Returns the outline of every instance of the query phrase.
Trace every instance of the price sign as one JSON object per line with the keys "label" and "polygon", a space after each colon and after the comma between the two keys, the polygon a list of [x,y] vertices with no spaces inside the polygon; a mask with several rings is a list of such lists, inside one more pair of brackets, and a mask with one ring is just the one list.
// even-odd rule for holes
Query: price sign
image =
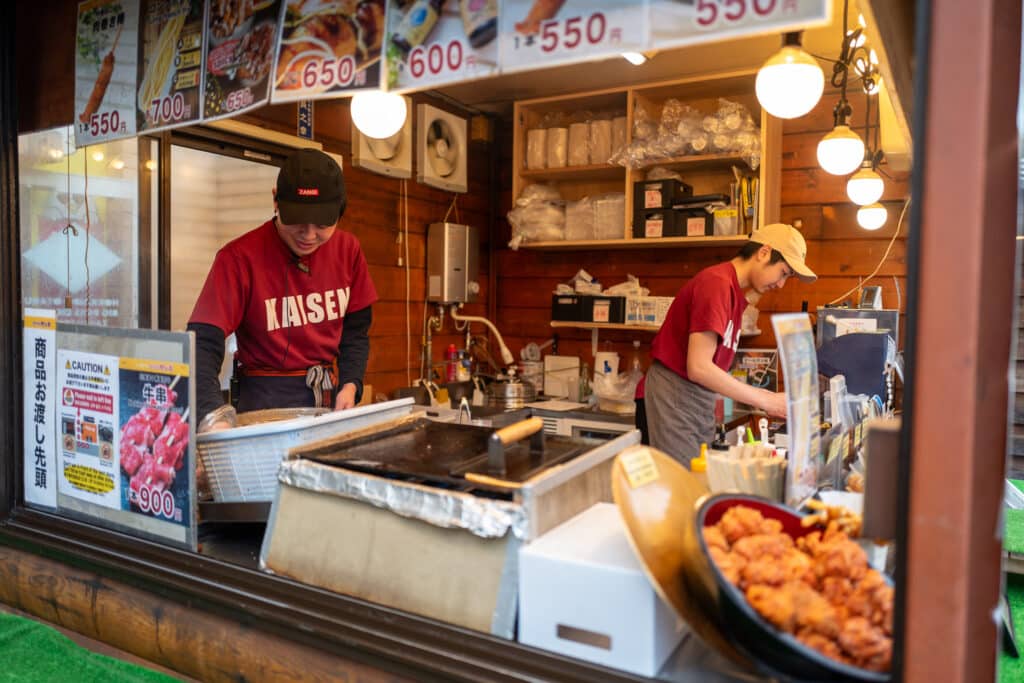
{"label": "price sign", "polygon": [[414,3],[404,11],[395,0],[391,0],[388,7],[389,39],[385,50],[388,88],[398,90],[418,89],[454,82],[467,81],[495,74],[498,70],[497,9],[498,3],[481,0],[471,0],[443,5],[439,14],[424,10],[424,2]]}
{"label": "price sign", "polygon": [[513,71],[561,63],[567,63],[614,55],[627,51],[642,51],[647,49],[647,29],[648,15],[646,3],[639,2],[624,6],[621,2],[602,1],[568,0],[550,16],[536,10],[533,2],[511,0],[503,5],[501,45],[501,59],[503,71]]}
{"label": "price sign", "polygon": [[138,65],[137,120],[138,130],[149,132],[196,122],[201,117],[204,20],[204,4],[202,0],[142,0]]}
{"label": "price sign", "polygon": [[804,28],[829,24],[831,17],[831,3],[826,0],[694,0],[690,3],[682,3],[675,0],[650,0],[651,48],[660,49],[764,33],[779,33],[789,29]]}
{"label": "price sign", "polygon": [[134,136],[136,132],[135,104],[137,52],[135,48],[138,32],[139,0],[93,0],[79,4],[76,39],[75,78],[75,129],[76,145],[83,146],[103,141]]}
{"label": "price sign", "polygon": [[346,25],[351,21],[357,21],[369,35],[381,36],[385,32],[386,11],[360,11],[358,18],[343,7],[329,8],[316,3],[292,3],[287,7],[277,48],[277,66],[273,79],[271,100],[275,102],[286,102],[330,98],[356,90],[379,87],[381,75],[381,44],[387,40],[378,38],[374,45],[358,46],[345,31],[324,31],[323,26]]}
{"label": "price sign", "polygon": [[262,105],[269,100],[274,74],[274,62],[280,35],[282,0],[271,0],[254,6],[251,16],[243,16],[232,3],[208,3],[206,22],[206,43],[204,65],[204,77],[203,120],[211,120],[231,116]]}

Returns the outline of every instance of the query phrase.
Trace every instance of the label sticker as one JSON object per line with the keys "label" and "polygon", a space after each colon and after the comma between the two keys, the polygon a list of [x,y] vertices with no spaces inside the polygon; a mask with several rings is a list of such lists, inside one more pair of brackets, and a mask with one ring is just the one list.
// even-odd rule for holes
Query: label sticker
{"label": "label sticker", "polygon": [[635,489],[659,479],[659,474],[655,463],[648,448],[640,448],[619,454],[619,459],[631,488]]}

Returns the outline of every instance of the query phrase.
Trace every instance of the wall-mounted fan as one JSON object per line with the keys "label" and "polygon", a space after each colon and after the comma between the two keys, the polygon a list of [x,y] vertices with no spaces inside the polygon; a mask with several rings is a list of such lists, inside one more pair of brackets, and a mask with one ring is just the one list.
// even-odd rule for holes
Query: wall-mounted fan
{"label": "wall-mounted fan", "polygon": [[353,122],[351,130],[352,150],[352,165],[376,173],[398,178],[410,178],[412,174],[413,143],[412,106],[410,98],[405,97],[408,115],[402,128],[394,135],[385,139],[370,138],[360,133]]}
{"label": "wall-mounted fan", "polygon": [[467,191],[467,124],[465,119],[426,104],[419,104],[417,108],[418,125],[417,142],[417,181],[444,190],[463,193]]}

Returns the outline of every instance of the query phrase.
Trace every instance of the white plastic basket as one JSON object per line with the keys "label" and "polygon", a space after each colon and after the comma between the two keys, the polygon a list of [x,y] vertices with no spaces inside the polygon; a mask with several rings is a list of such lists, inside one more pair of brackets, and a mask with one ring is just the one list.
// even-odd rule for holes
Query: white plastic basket
{"label": "white plastic basket", "polygon": [[357,430],[412,413],[413,398],[397,400],[318,415],[258,423],[227,430],[202,434],[196,438],[197,453],[206,471],[213,499],[218,502],[260,502],[273,500],[278,484],[277,475],[279,466],[291,448],[307,443]]}

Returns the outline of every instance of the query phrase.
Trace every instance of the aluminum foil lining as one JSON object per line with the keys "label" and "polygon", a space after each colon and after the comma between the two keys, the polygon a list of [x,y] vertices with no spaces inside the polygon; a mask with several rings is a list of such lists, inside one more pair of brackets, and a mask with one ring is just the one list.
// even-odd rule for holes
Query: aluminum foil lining
{"label": "aluminum foil lining", "polygon": [[524,507],[517,503],[477,497],[471,494],[444,490],[413,483],[393,480],[298,459],[281,463],[277,478],[281,483],[307,490],[362,501],[387,510],[404,517],[422,520],[439,527],[463,529],[481,538],[502,538],[510,531],[519,539],[525,539],[530,528]]}

